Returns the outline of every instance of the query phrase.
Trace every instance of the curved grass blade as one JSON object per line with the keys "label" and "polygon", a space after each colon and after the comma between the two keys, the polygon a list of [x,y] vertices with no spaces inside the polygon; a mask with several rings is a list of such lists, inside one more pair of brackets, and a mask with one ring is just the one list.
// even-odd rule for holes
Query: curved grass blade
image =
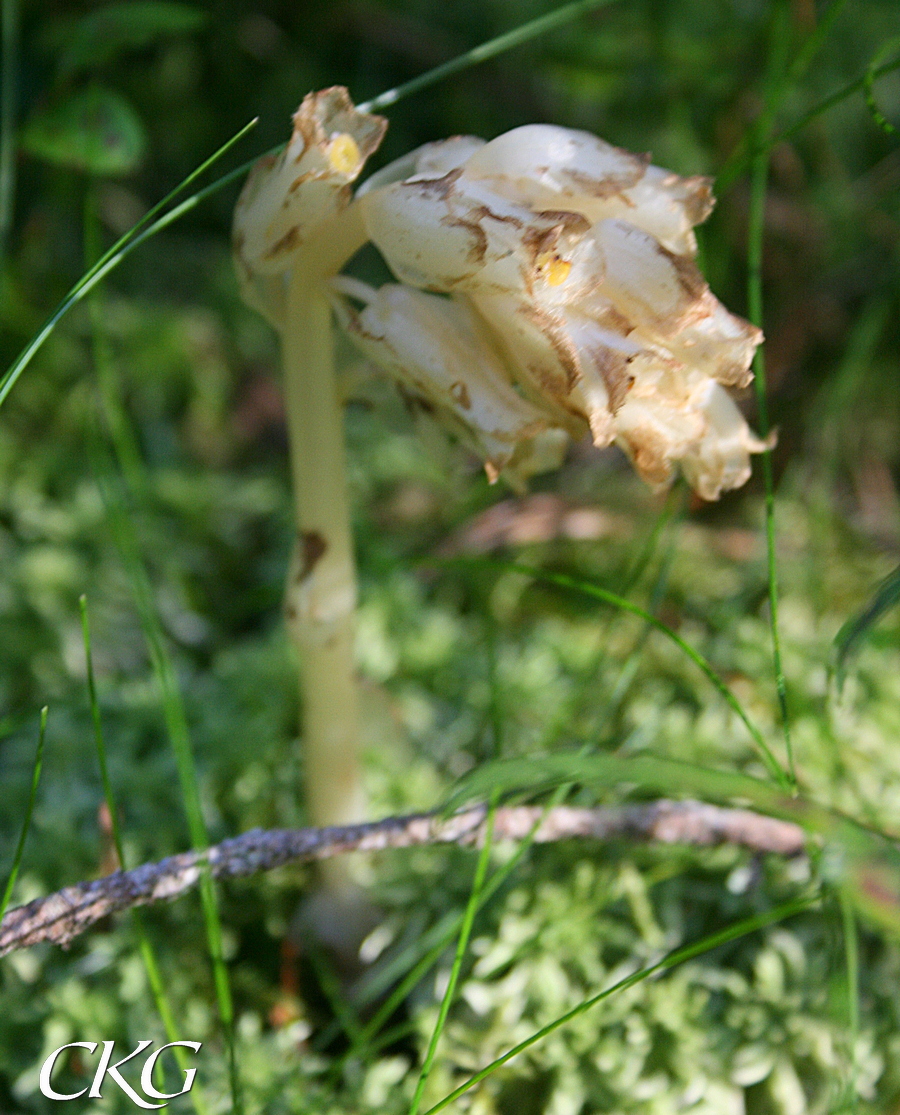
{"label": "curved grass blade", "polygon": [[835,826],[835,815],[807,799],[791,796],[768,781],[745,774],[726,771],[646,753],[628,756],[610,754],[559,752],[541,756],[512,758],[484,764],[463,776],[445,804],[445,813],[451,813],[473,799],[482,799],[495,792],[504,793],[515,791],[532,793],[564,783],[571,784],[599,783],[605,786],[629,784],[653,794],[695,796],[703,800],[729,803],[742,801],[767,814],[791,820],[815,832],[831,832]]}
{"label": "curved grass blade", "polygon": [[784,790],[793,790],[792,784],[766,743],[758,727],[753,723],[737,698],[704,657],[660,619],[633,602],[589,582],[567,575],[550,572],[516,562],[507,562],[481,557],[456,558],[441,560],[440,565],[486,565],[521,572],[535,579],[583,593],[636,616],[671,640],[704,674],[745,726],[758,749],[771,776]]}
{"label": "curved grass blade", "polygon": [[861,642],[871,629],[886,612],[900,602],[900,565],[880,585],[867,606],[857,615],[844,624],[835,638],[835,645],[837,649],[837,677],[839,689],[843,685],[849,660],[857,651]]}
{"label": "curved grass blade", "polygon": [[[126,571],[141,624],[156,682],[159,689],[167,732],[173,749],[192,847],[201,852],[210,845],[200,802],[198,777],[193,755],[187,718],[171,658],[166,648],[149,578],[142,559],[134,528],[112,474],[112,467],[95,435],[89,448],[93,466],[114,538]],[[206,859],[200,861],[200,894],[219,1011],[227,1048],[234,1114],[241,1115],[242,1111],[235,1045],[234,1010],[224,957],[222,931],[214,885]]]}
{"label": "curved grass blade", "polygon": [[615,0],[575,0],[496,37],[433,69],[358,106],[359,111],[370,112],[386,108],[407,97],[475,65],[488,60],[543,34],[547,33],[572,21],[589,12],[611,4]]}
{"label": "curved grass blade", "polygon": [[[115,267],[146,239],[165,227],[209,194],[202,191],[194,196],[197,200],[190,205],[183,205],[156,220],[157,215],[235,145],[257,123],[254,118],[184,179],[146,214],[88,269],[71,289],[0,379],[0,406],[3,403],[22,373],[67,312],[81,300]],[[214,187],[220,189],[246,168],[239,168],[237,172],[218,180]]]}
{"label": "curved grass blade", "polygon": [[[82,595],[79,600],[85,656],[88,693],[104,796],[110,819],[110,827],[120,869],[125,870],[125,860],[116,800],[109,773],[92,657],[90,632],[86,596]],[[154,1001],[169,1042],[174,1043],[180,1041],[180,1035],[164,987],[161,972],[140,911],[133,907],[130,912]],[[191,1089],[189,1096],[196,1115],[206,1115],[207,1109],[200,1089]],[[186,1073],[189,1069],[189,1063],[182,1047],[177,1045],[171,1049],[180,1070]],[[158,1061],[157,1070],[162,1071],[162,1065]]]}
{"label": "curved grass blade", "polygon": [[[726,162],[716,179],[716,190],[721,193],[738,177],[751,166],[756,157],[771,151],[771,135],[764,134],[771,122],[770,115],[765,109],[745,134]],[[847,0],[832,0],[818,21],[816,26],[803,43],[786,73],[785,87],[798,84],[819,51],[824,45],[837,19],[846,5]],[[787,28],[783,37],[787,38]]]}
{"label": "curved grass blade", "polygon": [[492,846],[494,819],[498,795],[493,793],[488,809],[485,837],[478,859],[473,884],[462,921],[449,980],[440,1005],[438,1017],[424,1058],[408,1115],[418,1115],[420,1104],[433,1064],[438,1044],[451,1008],[484,885]]}
{"label": "curved grass blade", "polygon": [[715,181],[715,191],[719,196],[732,186],[749,168],[757,155],[770,153],[775,147],[799,134],[813,121],[852,96],[865,90],[867,81],[875,80],[900,68],[900,57],[879,67],[872,71],[868,69],[860,76],[821,100],[792,124],[774,133],[770,139],[756,147],[741,145],[735,153],[727,160]]}
{"label": "curved grass blade", "polygon": [[[123,491],[113,463],[98,430],[93,428],[88,438],[89,457],[107,515],[112,534],[128,578],[160,695],[167,732],[173,750],[192,847],[201,852],[208,847],[209,841],[200,801],[199,785],[186,714],[171,658],[167,650],[152,590],[127,502],[135,493]],[[243,1105],[237,1060],[233,1002],[224,957],[222,931],[213,879],[205,859],[200,860],[200,895],[217,1000],[227,1053],[233,1114],[242,1115]],[[122,452],[121,425],[126,419],[111,395],[113,378],[100,324],[100,315],[95,313],[93,323],[94,356],[109,425],[121,435],[114,442],[117,452]],[[88,243],[96,236],[89,207],[85,236]],[[119,465],[124,472],[132,462],[123,459]]]}
{"label": "curved grass blade", "polygon": [[656,963],[640,970],[578,1005],[541,1029],[480,1070],[427,1111],[424,1115],[436,1115],[507,1062],[561,1027],[614,994],[628,989],[659,972],[667,971],[725,944],[796,915],[810,908],[817,899],[806,897],[743,920],[727,928],[674,951]]}
{"label": "curved grass blade", "polygon": [[48,710],[46,706],[40,710],[39,737],[36,751],[28,802],[20,834],[14,854],[10,873],[0,903],[0,922],[8,906],[18,875],[24,852],[24,848],[32,817],[42,768]]}
{"label": "curved grass blade", "polygon": [[842,892],[839,897],[841,911],[847,982],[846,988],[848,1015],[847,1040],[849,1048],[850,1068],[849,1079],[846,1084],[846,1093],[849,1097],[849,1103],[846,1109],[854,1113],[858,1110],[858,1085],[859,1068],[857,1057],[857,1047],[860,1029],[859,937],[855,912],[847,894]]}
{"label": "curved grass blade", "polygon": [[[256,163],[258,156],[240,165],[161,216],[157,216],[180,194],[239,141],[258,121],[254,118],[183,180],[126,233],[77,282],[9,368],[0,380],[0,406],[4,402],[14,384],[61,319],[96,284],[144,241],[162,230],[206,199],[245,175]],[[410,81],[358,106],[362,112],[383,108],[467,68],[487,60],[565,24],[592,10],[610,4],[614,0],[577,0],[490,40]],[[285,145],[280,144],[265,154],[277,154]]]}
{"label": "curved grass blade", "polygon": [[790,794],[762,779],[648,754],[627,757],[607,754],[560,753],[531,758],[510,759],[482,765],[464,777],[444,807],[448,813],[469,800],[507,791],[536,791],[570,783],[598,783],[605,787],[631,785],[653,794],[689,796],[724,804],[746,803],[759,812],[800,825],[813,839],[813,846],[820,848],[819,863],[823,878],[846,893],[862,915],[895,937],[900,937],[900,847],[896,838],[862,824],[810,799]]}
{"label": "curved grass blade", "polygon": [[[762,468],[765,491],[765,519],[769,612],[774,678],[791,785],[796,788],[796,782],[786,684],[781,651],[778,611],[778,576],[776,551],[775,496],[771,446],[762,452]],[[747,294],[749,320],[761,328],[763,319],[762,267],[769,154],[763,151],[756,154],[751,167],[750,199],[747,256],[748,260]],[[757,132],[763,145],[772,137],[775,116],[789,86],[788,57],[790,42],[789,11],[786,3],[780,3],[773,14],[764,90],[764,107]],[[757,402],[757,423],[761,438],[767,439],[770,431],[764,346],[756,348],[753,361],[755,394]]]}
{"label": "curved grass blade", "polygon": [[897,130],[895,126],[888,121],[879,108],[875,97],[874,86],[879,64],[891,54],[900,49],[900,37],[895,37],[887,42],[874,57],[867,70],[864,86],[864,92],[866,104],[875,123],[886,134],[894,134]]}

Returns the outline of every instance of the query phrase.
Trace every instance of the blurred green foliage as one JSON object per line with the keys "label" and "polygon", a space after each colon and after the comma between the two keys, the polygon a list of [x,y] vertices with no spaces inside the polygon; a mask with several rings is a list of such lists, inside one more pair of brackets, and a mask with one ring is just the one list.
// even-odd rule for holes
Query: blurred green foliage
{"label": "blurred green foliage", "polygon": [[[14,901],[19,903],[110,867],[88,702],[77,598],[87,593],[106,744],[130,866],[186,848],[188,837],[174,763],[129,581],[98,484],[96,443],[116,431],[134,446],[128,504],[189,716],[207,823],[214,840],[252,828],[301,824],[294,674],[279,610],[292,529],[275,337],[239,300],[228,254],[233,186],[130,256],[97,296],[106,376],[86,303],[62,321],[0,412],[0,855],[11,858],[28,798],[40,706],[51,706],[42,783]],[[362,586],[358,653],[364,684],[368,784],[373,816],[437,806],[458,777],[486,758],[585,745],[628,755],[645,751],[765,776],[742,725],[677,649],[633,618],[510,569],[434,561],[484,550],[591,580],[652,610],[707,657],[782,754],[771,662],[760,481],[712,506],[645,491],[617,454],[578,446],[561,472],[538,480],[535,497],[510,502],[457,446],[423,441],[393,391],[364,375],[346,351],[347,417]],[[900,831],[900,622],[889,610],[861,641],[840,696],[832,680],[834,637],[897,564],[900,547],[900,149],[857,92],[772,151],[764,269],[770,413],[780,432],[775,456],[783,650],[798,774],[809,795],[885,832]],[[360,102],[546,9],[545,0],[280,2],[87,3],[23,0],[16,50],[16,187],[0,282],[0,358],[5,369],[83,270],[93,221],[105,246],[252,116],[261,117],[234,162],[286,139],[288,118],[306,91],[342,82]],[[459,1105],[484,1115],[895,1112],[900,1101],[900,948],[863,925],[860,935],[860,1025],[853,1035],[840,909],[829,891],[819,908],[611,998],[498,1072]],[[482,913],[425,1100],[433,1104],[478,1068],[585,998],[665,951],[792,897],[815,868],[735,851],[638,848],[624,845],[534,848]],[[395,106],[380,161],[458,131],[490,136],[532,120],[588,129],[684,174],[717,173],[759,112],[771,4],[760,0],[645,0],[611,7]],[[330,1016],[283,946],[308,870],[290,867],[223,888],[222,906],[248,1112],[406,1111],[452,958],[448,954],[410,995],[395,1042],[335,1066],[342,1047],[316,1044]],[[41,1113],[53,1107],[36,1090],[41,1060],[64,1041],[162,1038],[129,921],[100,926],[66,951],[40,946],[4,959],[0,973],[0,1110]],[[469,850],[416,849],[375,856],[366,870],[385,917],[380,960],[415,956],[426,933],[466,904],[475,862]],[[228,1109],[228,1082],[198,901],[191,897],[146,913],[182,1035],[205,1042],[198,1080],[215,1111]],[[775,124],[785,128],[834,90],[859,77],[897,31],[896,0],[848,3],[800,86],[790,91]],[[744,311],[748,186],[738,178],[703,231],[703,264],[714,290],[732,310]],[[874,82],[878,112],[900,126],[898,71]],[[812,0],[793,0],[789,16],[798,44],[819,19]],[[76,1061],[60,1077],[76,1090],[88,1082]],[[378,280],[380,264],[363,252],[356,272]],[[131,1109],[111,1087],[103,1111]]]}

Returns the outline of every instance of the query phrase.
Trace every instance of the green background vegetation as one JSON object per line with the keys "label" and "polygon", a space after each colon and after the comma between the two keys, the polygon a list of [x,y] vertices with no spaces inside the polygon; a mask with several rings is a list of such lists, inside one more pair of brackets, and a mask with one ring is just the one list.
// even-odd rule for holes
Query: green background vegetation
{"label": "green background vegetation", "polygon": [[[31,785],[40,707],[49,706],[43,773],[13,903],[107,871],[114,862],[91,715],[78,597],[86,593],[104,741],[129,867],[185,849],[190,839],[170,736],[179,727],[176,698],[161,696],[146,624],[154,615],[183,703],[211,840],[253,828],[302,825],[295,680],[279,607],[292,533],[276,337],[239,299],[228,253],[233,184],[142,245],[59,324],[5,401],[0,416],[0,854],[11,864]],[[627,756],[647,752],[766,777],[746,729],[684,654],[638,619],[509,567],[514,559],[621,593],[664,620],[713,663],[783,761],[785,750],[771,657],[762,475],[715,505],[643,488],[618,452],[575,447],[564,469],[533,484],[538,500],[510,501],[462,450],[415,426],[396,395],[346,353],[347,417],[362,593],[359,636],[371,816],[438,807],[460,777],[488,759],[583,747]],[[858,90],[773,149],[764,214],[763,292],[770,419],[780,433],[773,460],[783,668],[797,774],[805,793],[882,831],[900,833],[900,623],[889,609],[860,639],[839,692],[833,639],[897,565],[900,548],[900,146],[900,70],[875,82],[873,107]],[[260,122],[213,174],[286,139],[289,116],[307,90],[344,83],[361,102],[549,9],[543,0],[140,3],[118,6],[5,0],[5,136],[17,179],[1,213],[0,364],[7,368],[91,261],[254,115]],[[456,1103],[458,1109],[491,1115],[608,1113],[746,1115],[900,1111],[900,947],[848,913],[827,887],[818,906],[613,996],[538,1043]],[[420,143],[463,131],[488,137],[533,120],[587,129],[683,174],[718,174],[764,108],[765,94],[823,17],[811,0],[645,0],[611,5],[397,104],[376,166]],[[726,848],[700,851],[619,844],[532,848],[477,917],[422,1109],[515,1044],[639,966],[815,888],[817,868]],[[453,957],[445,948],[389,1022],[393,1038],[357,1037],[373,1007],[340,989],[340,973],[283,945],[310,871],[290,867],[219,889],[244,1104],[248,1112],[407,1112]],[[0,1111],[51,1111],[37,1089],[38,1068],[49,1051],[70,1040],[164,1040],[131,920],[102,924],[66,950],[40,945],[1,963]],[[382,960],[405,972],[467,904],[477,854],[437,848],[380,854],[366,868],[384,919]],[[143,915],[181,1036],[204,1042],[198,1081],[209,1111],[231,1110],[227,1062],[200,902],[194,895]],[[776,132],[898,50],[897,0],[850,0],[801,79],[777,91]],[[746,315],[750,186],[744,172],[725,189],[702,235],[702,261],[715,293]],[[60,1079],[75,1090],[88,1084],[93,1066],[70,1062]],[[112,1085],[97,1111],[133,1110]],[[378,281],[382,264],[363,252],[355,272]]]}

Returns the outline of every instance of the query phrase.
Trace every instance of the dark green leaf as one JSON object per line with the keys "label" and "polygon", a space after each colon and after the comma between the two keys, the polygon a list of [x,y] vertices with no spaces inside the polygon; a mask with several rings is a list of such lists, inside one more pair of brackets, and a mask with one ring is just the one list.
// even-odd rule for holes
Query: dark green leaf
{"label": "dark green leaf", "polygon": [[125,50],[145,47],[162,36],[185,33],[196,30],[205,22],[207,16],[196,8],[169,0],[139,0],[139,2],[126,2],[110,4],[89,13],[76,23],[67,41],[60,62],[61,70],[65,75],[101,65]]}
{"label": "dark green leaf", "polygon": [[22,134],[22,146],[29,153],[47,161],[100,175],[116,175],[128,173],[138,166],[146,148],[146,135],[143,125],[131,105],[117,93],[97,86],[92,86],[55,102],[32,117]]}

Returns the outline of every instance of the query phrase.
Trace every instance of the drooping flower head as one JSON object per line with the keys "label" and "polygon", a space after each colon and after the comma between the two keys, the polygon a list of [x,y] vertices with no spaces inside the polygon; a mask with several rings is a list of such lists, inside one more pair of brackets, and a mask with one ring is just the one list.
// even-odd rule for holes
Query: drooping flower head
{"label": "drooping flower head", "polygon": [[[697,269],[694,229],[713,209],[709,179],[681,177],[587,133],[546,125],[530,125],[506,133],[490,142],[464,136],[426,145],[376,173],[358,190],[351,209],[400,282],[376,290],[341,276],[330,284],[338,320],[359,350],[460,434],[484,461],[492,479],[502,472],[518,485],[532,473],[561,462],[567,440],[589,432],[597,447],[618,443],[644,479],[655,486],[669,482],[677,463],[697,492],[708,500],[744,483],[750,474],[750,455],[766,447],[751,432],[727,390],[751,382],[750,366],[762,332],[722,307]],[[320,224],[349,203],[349,185],[381,138],[380,121],[355,113],[344,91],[330,90],[306,99],[298,115],[300,155],[261,169],[258,185],[252,177],[241,198],[238,254],[248,297],[279,321],[277,276],[311,222]]]}

